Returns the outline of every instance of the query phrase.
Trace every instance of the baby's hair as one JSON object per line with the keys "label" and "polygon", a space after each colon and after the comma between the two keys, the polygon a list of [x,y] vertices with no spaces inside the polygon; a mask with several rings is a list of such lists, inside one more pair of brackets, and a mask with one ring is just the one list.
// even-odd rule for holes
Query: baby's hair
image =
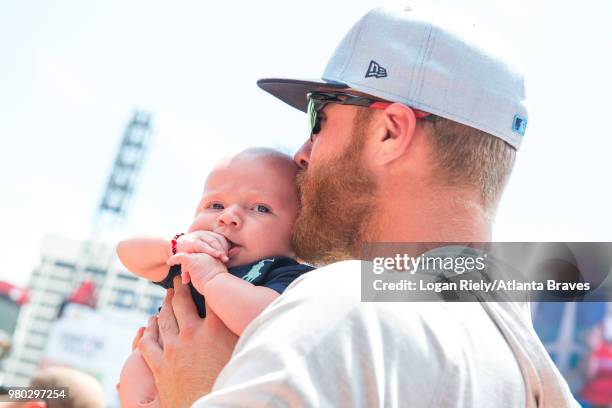
{"label": "baby's hair", "polygon": [[279,150],[273,148],[267,147],[252,147],[244,150],[238,153],[237,156],[242,155],[267,156],[278,158],[287,161],[293,162],[293,158],[289,155]]}
{"label": "baby's hair", "polygon": [[228,157],[220,161],[222,162],[230,161],[234,159],[249,157],[254,158],[260,158],[267,159],[276,160],[280,162],[284,165],[289,167],[293,172],[297,173],[298,167],[291,156],[283,152],[273,148],[267,147],[250,147]]}
{"label": "baby's hair", "polygon": [[217,168],[223,168],[245,160],[249,161],[253,160],[258,161],[263,161],[275,165],[277,171],[281,171],[294,179],[299,169],[291,156],[276,149],[268,147],[251,147],[229,155],[221,159],[213,168],[207,177],[207,181]]}

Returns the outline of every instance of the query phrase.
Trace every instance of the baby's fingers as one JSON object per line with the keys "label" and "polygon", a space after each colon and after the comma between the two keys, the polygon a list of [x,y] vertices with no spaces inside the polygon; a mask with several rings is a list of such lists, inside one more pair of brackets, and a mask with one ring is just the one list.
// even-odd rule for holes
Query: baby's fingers
{"label": "baby's fingers", "polygon": [[181,280],[183,284],[187,284],[191,281],[190,276],[190,274],[186,271],[182,271],[181,274]]}
{"label": "baby's fingers", "polygon": [[199,252],[204,253],[216,258],[220,259],[224,256],[226,256],[225,252],[218,249],[208,243],[201,241],[198,244],[198,246]]}
{"label": "baby's fingers", "polygon": [[188,261],[188,254],[184,253],[177,253],[169,258],[166,263],[170,266],[178,265],[184,263]]}
{"label": "baby's fingers", "polygon": [[203,242],[205,242],[214,248],[222,252],[226,252],[229,248],[229,244],[227,240],[223,235],[209,231],[198,235],[198,238]]}

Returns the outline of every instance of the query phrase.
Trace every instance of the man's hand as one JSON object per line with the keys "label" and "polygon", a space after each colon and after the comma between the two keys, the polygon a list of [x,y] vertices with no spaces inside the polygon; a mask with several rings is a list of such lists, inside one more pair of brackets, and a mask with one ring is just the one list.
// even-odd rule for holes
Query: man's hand
{"label": "man's hand", "polygon": [[145,327],[140,327],[137,331],[135,338],[133,339],[132,346],[132,351],[133,351],[138,348],[138,346],[143,334],[144,334]]}
{"label": "man's hand", "polygon": [[210,231],[195,231],[182,235],[177,239],[176,252],[179,253],[204,253],[216,258],[226,263],[229,259],[227,253],[230,246],[227,240],[223,235]]}
{"label": "man's hand", "polygon": [[181,279],[183,284],[187,284],[191,281],[198,292],[204,295],[204,287],[214,276],[220,273],[227,273],[228,271],[224,263],[218,259],[205,253],[177,253],[168,259],[167,263],[171,266],[181,264]]}
{"label": "man's hand", "polygon": [[[204,319],[199,318],[188,288],[175,276],[174,289],[168,289],[159,317],[152,317],[139,342],[138,347],[154,376],[162,407],[170,407],[175,408],[188,407],[200,397],[210,392],[217,376],[230,358],[237,340],[237,338],[209,308]],[[163,339],[164,349],[159,346],[158,338]]]}

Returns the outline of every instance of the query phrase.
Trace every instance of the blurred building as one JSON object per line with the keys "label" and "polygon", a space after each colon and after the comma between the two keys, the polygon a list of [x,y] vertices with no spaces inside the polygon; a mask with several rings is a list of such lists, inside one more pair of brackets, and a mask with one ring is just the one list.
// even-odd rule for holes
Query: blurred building
{"label": "blurred building", "polygon": [[16,327],[20,311],[22,307],[28,300],[28,295],[27,290],[16,286],[8,282],[0,281],[0,374],[2,370],[4,359],[10,351],[12,347],[12,337]]}
{"label": "blurred building", "polygon": [[[142,279],[138,279],[119,265],[113,245],[103,244],[102,236],[119,226],[127,217],[130,200],[135,191],[152,136],[151,114],[136,110],[129,121],[121,138],[106,185],[92,222],[90,236],[97,237],[79,241],[55,236],[45,238],[41,248],[40,263],[33,272],[28,286],[30,301],[22,310],[14,330],[11,352],[0,372],[0,384],[14,386],[26,385],[38,365],[53,363],[71,365],[98,376],[103,385],[114,389],[114,378],[108,378],[118,369],[130,350],[131,337],[125,338],[133,326],[146,324],[146,316],[156,313],[163,298],[164,289]],[[6,316],[16,315],[11,308]]]}
{"label": "blurred building", "polygon": [[26,304],[29,298],[27,290],[14,285],[5,281],[0,281],[0,333],[11,337],[14,332],[20,310],[23,305]]}
{"label": "blurred building", "polygon": [[[52,326],[57,319],[61,308],[69,301],[87,305],[93,299],[98,310],[124,312],[129,311],[136,316],[141,315],[142,325],[146,324],[146,316],[156,313],[165,293],[162,288],[142,279],[137,278],[122,268],[116,258],[114,246],[78,241],[55,236],[45,238],[41,250],[41,259],[31,276],[29,286],[29,301],[23,308],[14,333],[12,350],[4,366],[3,384],[15,386],[26,385],[43,358],[54,357],[44,355]],[[125,343],[128,349],[132,338],[126,338]],[[111,359],[115,356],[107,356]]]}

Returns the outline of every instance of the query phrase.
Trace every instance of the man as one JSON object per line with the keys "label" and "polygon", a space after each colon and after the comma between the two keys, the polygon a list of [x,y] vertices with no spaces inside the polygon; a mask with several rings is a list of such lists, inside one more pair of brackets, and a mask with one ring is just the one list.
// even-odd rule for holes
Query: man
{"label": "man", "polygon": [[[63,367],[48,367],[39,370],[35,373],[30,382],[30,388],[37,390],[58,390],[57,395],[63,398],[46,398],[42,400],[35,400],[20,402],[7,403],[4,405],[0,405],[6,408],[102,408],[106,406],[102,388],[95,378],[89,375],[71,368]],[[58,392],[63,389],[67,390],[63,396]],[[5,400],[0,394],[0,401]]]}
{"label": "man", "polygon": [[[310,137],[294,157],[303,170],[299,180],[303,206],[294,231],[294,244],[298,257],[325,266],[300,278],[248,327],[208,394],[193,406],[456,406],[481,407],[496,406],[561,407],[578,405],[533,331],[527,309],[518,303],[448,303],[439,302],[361,303],[360,262],[363,248],[374,242],[489,242],[493,217],[527,124],[522,75],[489,36],[447,11],[423,6],[382,8],[371,10],[347,33],[331,58],[321,81],[261,79],[258,86],[289,104],[309,113]],[[222,368],[233,340],[215,317],[198,324],[183,286],[168,295],[159,317],[159,329],[153,318],[139,345],[169,406],[189,405],[198,394],[208,393],[217,372]],[[181,361],[180,352],[202,344],[197,361]],[[452,255],[448,247],[435,250]],[[157,345],[161,334],[164,350]],[[183,395],[175,391],[183,383]]]}

